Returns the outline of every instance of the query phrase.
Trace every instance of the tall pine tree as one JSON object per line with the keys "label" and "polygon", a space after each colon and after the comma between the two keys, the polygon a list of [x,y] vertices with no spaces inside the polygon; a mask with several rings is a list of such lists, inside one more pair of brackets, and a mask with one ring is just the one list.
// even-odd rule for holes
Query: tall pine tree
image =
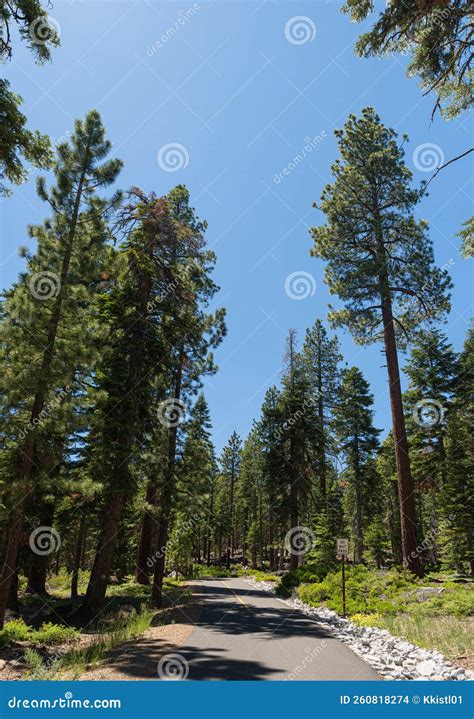
{"label": "tall pine tree", "polygon": [[411,337],[414,330],[425,321],[441,316],[449,309],[448,293],[450,281],[446,271],[435,270],[432,244],[427,234],[426,223],[415,219],[413,212],[424,191],[424,186],[418,190],[410,188],[411,172],[403,162],[403,151],[393,130],[386,128],[372,108],[366,108],[359,119],[351,114],[343,130],[336,131],[341,157],[333,165],[334,182],[324,188],[321,206],[327,221],[326,225],[313,229],[314,247],[312,254],[327,261],[325,277],[331,291],[342,299],[344,307],[330,312],[330,318],[335,325],[347,326],[359,344],[383,341],[387,365],[393,430],[397,463],[404,563],[420,576],[423,570],[417,555],[416,519],[408,444],[404,418],[397,347]]}

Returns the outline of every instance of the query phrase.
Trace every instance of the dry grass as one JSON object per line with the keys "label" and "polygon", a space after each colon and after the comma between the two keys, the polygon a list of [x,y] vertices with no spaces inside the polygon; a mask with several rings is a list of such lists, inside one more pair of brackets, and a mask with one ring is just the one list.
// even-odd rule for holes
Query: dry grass
{"label": "dry grass", "polygon": [[377,626],[386,629],[396,636],[402,636],[416,645],[429,649],[435,649],[439,651],[456,664],[472,669],[474,668],[474,618],[459,618],[448,616],[432,616],[419,613],[386,616],[377,621]]}

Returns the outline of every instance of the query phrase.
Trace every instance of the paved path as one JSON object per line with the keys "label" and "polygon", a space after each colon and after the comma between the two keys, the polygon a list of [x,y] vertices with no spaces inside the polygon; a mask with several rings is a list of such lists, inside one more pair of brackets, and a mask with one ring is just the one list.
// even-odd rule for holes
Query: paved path
{"label": "paved path", "polygon": [[380,679],[376,672],[345,645],[333,638],[322,626],[263,591],[254,588],[242,579],[195,580],[195,597],[201,599],[204,605],[197,625],[184,642],[176,651],[185,658],[189,666],[188,680],[245,680],[249,679],[272,680],[375,680]]}

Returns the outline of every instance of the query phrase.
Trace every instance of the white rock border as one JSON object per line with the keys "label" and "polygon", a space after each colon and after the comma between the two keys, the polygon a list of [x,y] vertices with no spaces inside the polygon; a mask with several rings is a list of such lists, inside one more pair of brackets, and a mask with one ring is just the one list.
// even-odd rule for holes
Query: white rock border
{"label": "white rock border", "polygon": [[[291,598],[287,600],[277,597],[277,599],[291,608],[300,610],[307,616],[321,624],[338,639],[349,646],[359,656],[377,671],[384,678],[394,680],[474,680],[474,672],[455,665],[437,651],[423,649],[401,638],[391,635],[388,631],[373,627],[362,627],[340,616],[335,612],[325,607],[312,607],[298,599],[295,589]],[[256,580],[252,575],[243,579],[253,587],[275,595],[275,583]]]}

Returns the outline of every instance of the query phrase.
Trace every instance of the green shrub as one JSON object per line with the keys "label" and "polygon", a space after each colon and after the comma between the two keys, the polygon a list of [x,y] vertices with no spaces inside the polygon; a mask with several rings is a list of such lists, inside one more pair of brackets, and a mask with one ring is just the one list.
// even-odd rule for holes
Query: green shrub
{"label": "green shrub", "polygon": [[40,644],[42,643],[50,645],[65,643],[71,641],[79,636],[79,632],[73,628],[57,625],[49,622],[43,624],[40,629],[33,631],[33,641]]}
{"label": "green shrub", "polygon": [[192,578],[229,578],[233,576],[233,572],[225,567],[215,566],[208,566],[199,564],[195,563],[197,564],[193,564],[192,571]]}
{"label": "green shrub", "polygon": [[79,632],[75,629],[51,623],[45,623],[38,629],[28,626],[23,619],[17,619],[8,622],[0,633],[0,646],[15,642],[26,641],[36,645],[43,644],[53,645],[66,643],[80,636]]}
{"label": "green shrub", "polygon": [[[473,612],[473,585],[461,585],[451,582],[444,583],[427,579],[418,579],[408,572],[401,570],[380,571],[372,570],[363,565],[346,567],[346,610],[348,614],[377,614],[388,616],[403,613],[421,613],[425,615],[449,615],[457,617],[467,616]],[[322,581],[301,585],[297,591],[302,601],[314,606],[325,603],[331,610],[342,613],[342,580],[340,570],[328,574]],[[432,591],[437,588],[443,590],[438,594],[431,595],[427,589]]]}
{"label": "green shrub", "polygon": [[248,569],[240,568],[237,572],[237,576],[253,576],[257,581],[266,582],[280,582],[280,577],[271,573],[255,569]]}
{"label": "green shrub", "polygon": [[26,641],[30,639],[32,628],[27,625],[26,624],[23,619],[15,619],[5,624],[4,629],[0,631],[0,645],[4,645],[10,642],[21,641]]}
{"label": "green shrub", "polygon": [[26,678],[30,680],[52,680],[56,678],[57,674],[61,667],[62,663],[62,659],[59,657],[53,659],[49,664],[44,660],[38,652],[32,649],[27,649],[24,656],[25,661],[28,667]]}

